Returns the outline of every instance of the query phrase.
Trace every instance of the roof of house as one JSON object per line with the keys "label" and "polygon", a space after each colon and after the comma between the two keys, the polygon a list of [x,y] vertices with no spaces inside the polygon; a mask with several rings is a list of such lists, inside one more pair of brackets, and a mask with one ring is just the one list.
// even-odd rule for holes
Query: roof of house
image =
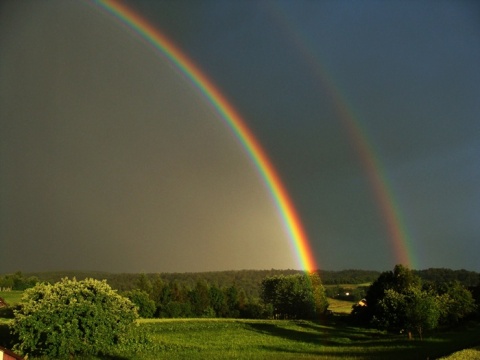
{"label": "roof of house", "polygon": [[16,360],[24,360],[24,358],[19,355],[16,354],[10,350],[2,347],[0,345],[0,354],[3,355],[3,359]]}

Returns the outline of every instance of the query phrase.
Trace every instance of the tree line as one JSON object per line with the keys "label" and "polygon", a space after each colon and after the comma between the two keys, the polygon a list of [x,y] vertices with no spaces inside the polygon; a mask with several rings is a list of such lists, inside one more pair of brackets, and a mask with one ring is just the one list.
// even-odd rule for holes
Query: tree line
{"label": "tree line", "polygon": [[143,274],[139,276],[135,289],[122,293],[135,304],[141,317],[150,318],[154,317],[163,318],[213,317],[224,318],[250,318],[255,319],[278,318],[305,319],[318,317],[326,312],[328,305],[325,290],[318,274],[298,273],[300,274],[267,276],[261,282],[261,291],[259,297],[248,296],[245,291],[234,283],[228,286],[221,287],[216,284],[209,283],[204,279],[198,279],[195,285],[191,287],[176,280],[167,281],[158,276],[151,281],[147,275]]}
{"label": "tree line", "polygon": [[[432,330],[438,327],[449,327],[454,326],[466,319],[479,315],[480,303],[480,285],[478,281],[475,287],[467,287],[457,280],[447,281],[441,276],[424,280],[416,272],[398,264],[392,271],[383,272],[368,288],[365,299],[354,305],[351,315],[352,319],[357,322],[393,331],[406,332],[411,339],[415,332],[421,339],[425,331]],[[448,273],[453,274],[449,271],[443,271],[438,274]]]}
{"label": "tree line", "polygon": [[[259,297],[261,290],[261,282],[264,278],[269,276],[301,274],[303,271],[287,269],[285,270],[272,269],[268,270],[244,270],[186,273],[153,273],[145,274],[152,282],[158,275],[167,282],[176,281],[189,287],[193,287],[201,278],[211,284],[216,284],[220,287],[224,287],[234,283],[240,288],[244,290],[246,295],[252,297]],[[21,290],[32,286],[38,281],[53,283],[57,282],[66,277],[80,279],[91,278],[99,280],[105,279],[112,288],[121,291],[135,290],[137,280],[140,274],[136,273],[118,273],[83,271],[57,271],[55,272],[38,272],[6,274],[0,276],[0,288],[4,287]],[[380,275],[380,271],[350,269],[338,271],[316,270],[324,285],[365,284],[373,283]],[[458,281],[465,286],[476,286],[480,281],[480,273],[464,270],[455,270],[439,268],[433,268],[424,270],[411,270],[424,281],[441,282]]]}

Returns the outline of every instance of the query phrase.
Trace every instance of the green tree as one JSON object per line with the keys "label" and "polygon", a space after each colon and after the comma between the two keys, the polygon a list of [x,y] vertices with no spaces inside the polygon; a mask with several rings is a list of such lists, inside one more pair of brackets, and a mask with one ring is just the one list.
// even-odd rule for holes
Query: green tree
{"label": "green tree", "polygon": [[326,311],[328,304],[323,286],[317,274],[296,274],[286,276],[282,275],[265,278],[262,282],[262,298],[265,304],[271,304],[273,308],[274,317],[287,318],[308,319],[322,314]]}
{"label": "green tree", "polygon": [[196,285],[194,289],[191,290],[189,294],[190,302],[192,306],[193,313],[197,316],[206,316],[211,314],[210,307],[210,298],[209,289],[208,285],[205,280],[199,280]]}
{"label": "green tree", "polygon": [[216,317],[221,317],[225,316],[228,312],[225,296],[222,290],[217,287],[218,286],[212,285],[209,290],[210,305],[213,309],[215,312]]}
{"label": "green tree", "polygon": [[25,291],[22,298],[22,306],[20,310],[15,311],[15,318],[11,326],[14,333],[18,336],[19,342],[14,349],[24,354],[44,355],[50,358],[63,358],[72,357],[79,354],[92,355],[107,351],[127,338],[138,316],[135,306],[130,300],[119,295],[104,281],[89,279],[78,281],[65,278],[54,284],[39,283],[34,287]]}
{"label": "green tree", "polygon": [[421,340],[423,339],[423,334],[424,330],[430,330],[437,327],[440,316],[440,308],[438,298],[435,294],[415,288],[411,288],[411,289],[406,296],[405,319],[405,327],[410,335],[413,330],[417,332]]}
{"label": "green tree", "polygon": [[[421,279],[417,276],[409,269],[402,265],[396,265],[393,271],[389,271],[381,273],[377,280],[368,288],[365,299],[366,299],[367,306],[353,306],[352,315],[358,320],[364,322],[373,322],[378,323],[378,319],[384,314],[386,305],[385,302],[381,303],[387,293],[387,290],[392,290],[399,294],[404,294],[412,288],[421,288]],[[388,302],[393,299],[387,299]]]}
{"label": "green tree", "polygon": [[152,285],[152,292],[151,297],[154,301],[157,306],[161,304],[161,300],[163,295],[164,290],[166,287],[166,285],[160,276],[160,275],[156,274],[153,280]]}
{"label": "green tree", "polygon": [[454,325],[461,321],[462,319],[476,311],[475,300],[471,292],[467,289],[458,281],[454,281],[445,285],[438,291],[442,294],[440,295],[441,315],[440,322],[445,325]]}
{"label": "green tree", "polygon": [[19,271],[15,272],[17,273],[12,274],[8,274],[3,277],[4,278],[0,277],[0,288],[10,288],[13,290],[24,290],[33,287],[38,282],[38,278],[36,276],[26,277]]}
{"label": "green tree", "polygon": [[238,289],[236,285],[237,284],[233,284],[225,289],[224,290],[227,307],[227,312],[226,316],[232,318],[238,318],[240,315],[239,306],[240,308],[239,293]]}
{"label": "green tree", "polygon": [[322,283],[320,276],[316,273],[312,273],[309,277],[311,287],[312,287],[314,301],[315,307],[315,314],[325,314],[327,311],[329,305],[325,289]]}
{"label": "green tree", "polygon": [[135,289],[124,294],[127,298],[131,300],[136,306],[138,311],[139,316],[143,318],[152,318],[156,310],[156,306],[154,301],[150,299],[149,294],[141,290]]}
{"label": "green tree", "polygon": [[416,332],[422,340],[424,330],[430,330],[437,327],[440,316],[440,308],[437,294],[422,290],[417,287],[412,287],[400,293],[392,289],[385,290],[385,295],[379,302],[377,306],[377,310],[372,322],[378,326],[390,330],[405,330],[408,334],[409,338],[412,338],[412,333]]}
{"label": "green tree", "polygon": [[138,289],[145,292],[150,295],[152,295],[153,291],[153,286],[150,280],[147,276],[146,274],[140,274],[137,281],[137,289]]}
{"label": "green tree", "polygon": [[392,272],[384,272],[379,277],[369,288],[366,296],[367,306],[354,306],[352,313],[357,319],[369,322],[379,327],[391,330],[406,330],[410,339],[413,332],[417,332],[422,339],[424,330],[432,329],[438,326],[441,313],[440,298],[437,293],[431,290],[422,289],[421,279],[417,276],[409,269],[401,265],[396,265]]}

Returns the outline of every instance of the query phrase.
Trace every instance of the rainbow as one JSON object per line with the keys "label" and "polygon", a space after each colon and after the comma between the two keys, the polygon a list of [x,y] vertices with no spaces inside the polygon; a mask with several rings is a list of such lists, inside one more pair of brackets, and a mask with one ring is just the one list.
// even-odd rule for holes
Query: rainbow
{"label": "rainbow", "polygon": [[361,123],[339,88],[335,84],[319,56],[312,51],[313,47],[309,45],[306,36],[302,35],[299,30],[278,3],[273,2],[268,4],[270,12],[276,21],[286,30],[284,34],[295,47],[311,70],[312,74],[318,81],[319,85],[327,91],[330,101],[340,122],[345,130],[350,141],[357,155],[367,177],[380,214],[383,220],[388,238],[391,244],[395,262],[412,267],[416,266],[417,262],[412,249],[411,240],[406,227],[399,207],[381,161],[375,151],[366,131],[362,128]]}
{"label": "rainbow", "polygon": [[240,115],[204,73],[162,33],[134,11],[125,5],[113,0],[99,0],[94,2],[102,9],[113,16],[123,24],[127,26],[155,48],[186,76],[191,83],[206,97],[215,110],[231,129],[251,158],[268,188],[279,212],[295,249],[300,266],[308,272],[318,269],[305,231],[292,201],[276,170],[263,149]]}

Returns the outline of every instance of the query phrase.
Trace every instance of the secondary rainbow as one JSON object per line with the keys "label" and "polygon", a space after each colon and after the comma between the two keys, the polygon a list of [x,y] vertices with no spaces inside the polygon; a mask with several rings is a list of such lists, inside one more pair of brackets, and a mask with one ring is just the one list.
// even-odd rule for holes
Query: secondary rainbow
{"label": "secondary rainbow", "polygon": [[313,76],[317,79],[320,86],[327,91],[330,102],[333,106],[339,120],[345,130],[351,144],[358,156],[367,177],[380,214],[383,219],[386,231],[391,244],[396,263],[400,263],[413,267],[418,264],[411,248],[411,238],[404,223],[401,212],[379,157],[376,153],[366,131],[361,125],[359,118],[354,113],[342,92],[332,79],[319,56],[312,51],[314,47],[308,44],[307,37],[300,33],[299,26],[295,25],[288,15],[278,3],[272,2],[269,7],[272,15],[285,31],[284,35],[290,40],[311,70]]}
{"label": "secondary rainbow", "polygon": [[292,201],[276,170],[263,149],[240,115],[218,89],[197,66],[164,35],[133,10],[117,1],[107,0],[101,0],[93,2],[138,34],[146,41],[152,45],[189,79],[194,86],[207,98],[216,111],[232,130],[248,153],[265,182],[280,213],[285,226],[295,249],[300,266],[307,271],[312,271],[318,268],[305,231]]}

